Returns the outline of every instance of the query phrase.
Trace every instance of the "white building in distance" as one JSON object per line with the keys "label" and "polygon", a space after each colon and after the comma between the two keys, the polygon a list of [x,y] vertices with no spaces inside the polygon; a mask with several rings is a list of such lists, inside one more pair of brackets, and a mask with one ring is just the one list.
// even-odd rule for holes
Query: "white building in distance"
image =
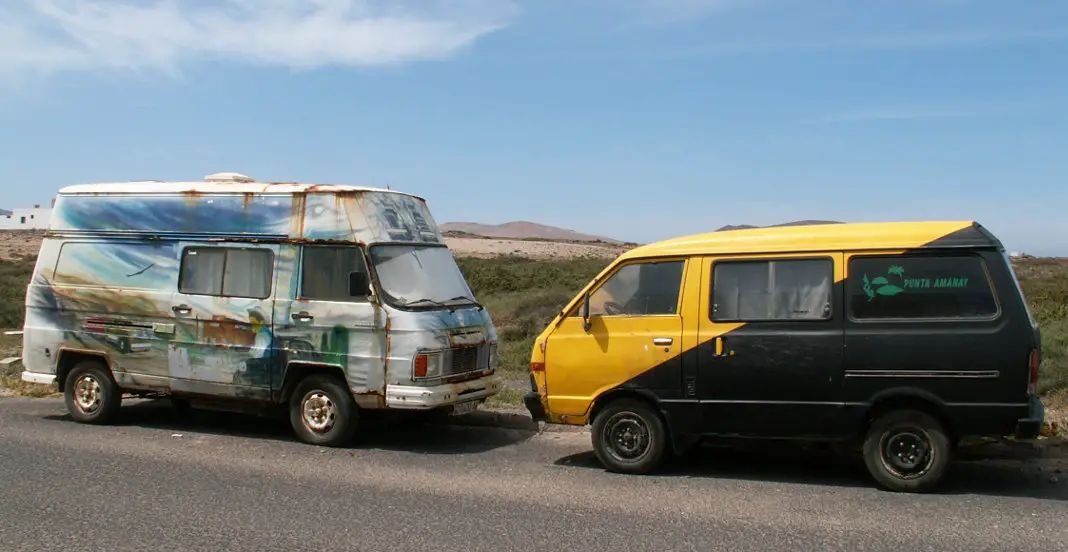
{"label": "white building in distance", "polygon": [[43,230],[47,229],[50,219],[52,210],[51,207],[44,207],[36,205],[32,208],[20,208],[9,210],[0,210],[0,230]]}

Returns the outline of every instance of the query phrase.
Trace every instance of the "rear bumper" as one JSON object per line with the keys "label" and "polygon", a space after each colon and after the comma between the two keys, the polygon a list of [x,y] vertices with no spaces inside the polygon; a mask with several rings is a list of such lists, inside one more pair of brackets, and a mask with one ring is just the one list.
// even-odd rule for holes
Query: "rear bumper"
{"label": "rear bumper", "polygon": [[386,404],[388,408],[415,410],[427,410],[487,398],[499,392],[502,386],[502,378],[496,374],[478,379],[456,383],[428,387],[420,386],[386,385]]}
{"label": "rear bumper", "polygon": [[537,422],[548,421],[546,413],[539,394],[533,391],[525,394],[523,399],[525,408],[527,409],[531,416],[532,420]]}
{"label": "rear bumper", "polygon": [[1031,397],[1030,400],[1028,417],[1017,419],[1012,437],[1019,439],[1033,439],[1039,436],[1044,422],[1045,411],[1044,406],[1040,400],[1036,397]]}
{"label": "rear bumper", "polygon": [[21,375],[22,381],[30,383],[45,385],[53,385],[56,380],[56,374],[34,373],[36,372],[23,371]]}

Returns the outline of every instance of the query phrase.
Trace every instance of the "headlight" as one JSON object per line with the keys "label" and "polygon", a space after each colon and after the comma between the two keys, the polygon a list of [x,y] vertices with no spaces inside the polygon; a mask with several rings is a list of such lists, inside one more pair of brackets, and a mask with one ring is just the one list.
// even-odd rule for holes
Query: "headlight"
{"label": "headlight", "polygon": [[441,353],[426,353],[416,355],[413,361],[413,378],[434,378],[442,376],[443,359]]}

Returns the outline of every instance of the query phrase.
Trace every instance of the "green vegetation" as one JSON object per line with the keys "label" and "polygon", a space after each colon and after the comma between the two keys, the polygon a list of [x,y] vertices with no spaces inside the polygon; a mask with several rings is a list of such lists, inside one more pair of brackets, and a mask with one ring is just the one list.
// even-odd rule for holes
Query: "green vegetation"
{"label": "green vegetation", "polygon": [[1018,261],[1015,266],[1017,275],[1034,316],[1038,322],[1042,333],[1043,361],[1040,374],[1039,390],[1043,395],[1053,393],[1063,397],[1068,389],[1068,260],[1058,259],[1026,258]]}
{"label": "green vegetation", "polygon": [[19,261],[0,261],[0,328],[16,328],[21,327],[24,313],[24,301],[25,293],[33,268],[34,260],[32,258]]}
{"label": "green vegetation", "polygon": [[529,362],[534,339],[578,291],[608,264],[608,259],[556,261],[542,261],[512,257],[504,257],[495,259],[459,258],[460,267],[476,295],[489,310],[497,327],[500,341],[500,367],[506,377],[517,380],[526,380],[529,369]]}

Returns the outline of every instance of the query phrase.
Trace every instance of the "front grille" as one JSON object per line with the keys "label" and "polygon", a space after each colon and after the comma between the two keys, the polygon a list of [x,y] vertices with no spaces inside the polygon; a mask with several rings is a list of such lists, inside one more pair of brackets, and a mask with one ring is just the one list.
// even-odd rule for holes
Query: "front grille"
{"label": "front grille", "polygon": [[444,376],[456,375],[483,369],[488,367],[488,352],[489,350],[487,346],[467,346],[451,349],[451,361],[447,364]]}

